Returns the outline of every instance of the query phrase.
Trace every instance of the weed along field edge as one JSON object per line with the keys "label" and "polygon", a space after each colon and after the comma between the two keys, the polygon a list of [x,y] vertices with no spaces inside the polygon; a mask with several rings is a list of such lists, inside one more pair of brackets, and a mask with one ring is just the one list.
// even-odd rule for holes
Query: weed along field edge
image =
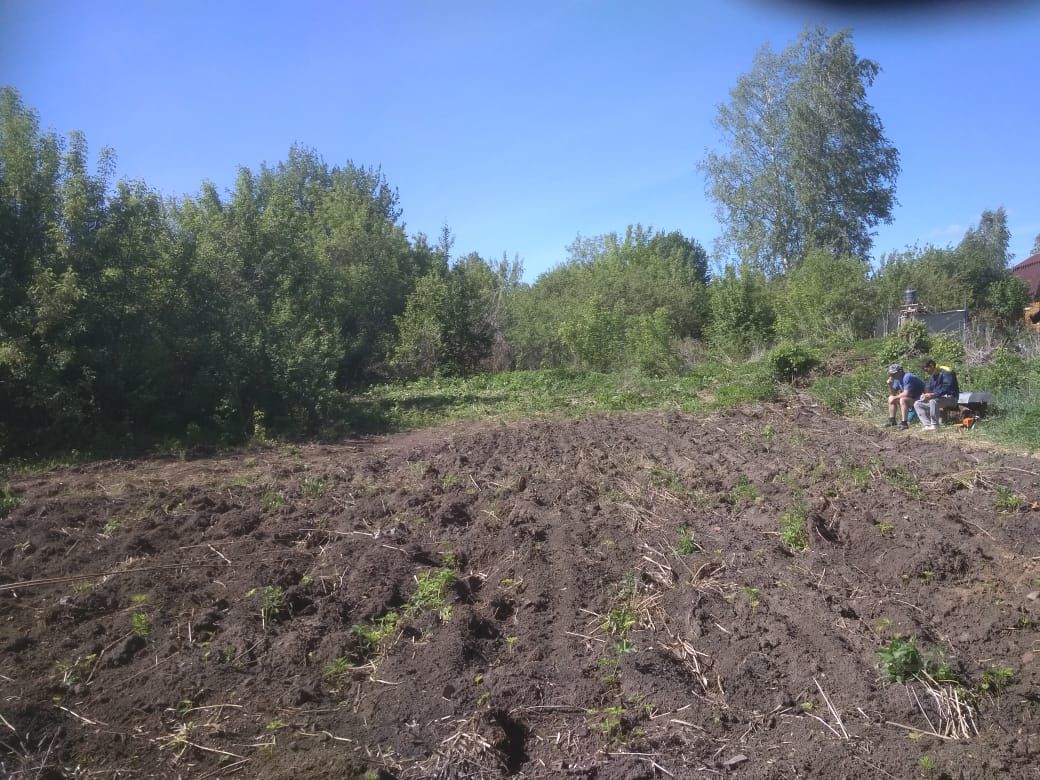
{"label": "weed along field edge", "polygon": [[0,525],[0,776],[107,777],[629,778],[1040,777],[1040,606],[1040,464],[1034,459],[962,446],[953,438],[895,437],[798,398],[701,416],[656,411],[452,425],[331,445],[282,446],[196,460],[110,461],[15,477]]}

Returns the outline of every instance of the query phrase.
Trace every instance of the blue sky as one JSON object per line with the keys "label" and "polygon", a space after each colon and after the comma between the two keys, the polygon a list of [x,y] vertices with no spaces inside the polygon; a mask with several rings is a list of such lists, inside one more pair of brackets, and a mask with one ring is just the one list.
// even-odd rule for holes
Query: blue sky
{"label": "blue sky", "polygon": [[919,14],[867,13],[867,3],[844,6],[761,0],[692,0],[688,2],[482,1],[262,2],[0,0],[0,83],[16,87],[47,129],[83,131],[93,152],[105,145],[116,149],[119,177],[138,178],[168,195],[196,194],[206,178],[223,190],[233,185],[237,167],[278,163],[295,141],[314,148],[329,162],[379,166],[400,194],[407,230],[436,237],[444,223],[456,234],[455,253],[478,252],[486,258],[520,255],[528,282],[564,259],[574,238],[619,231],[636,222],[693,236],[710,251],[720,228],[697,165],[708,148],[720,148],[714,113],[764,43],[778,51],[795,40],[805,23],[852,29],[859,56],[875,59],[883,69],[868,96],[903,159],[893,224],[878,227],[874,255],[916,244],[955,244],[986,208],[1006,207],[1016,262],[1026,257],[1040,228],[1040,2],[976,3],[991,10],[970,11],[971,3],[925,4],[934,10]]}

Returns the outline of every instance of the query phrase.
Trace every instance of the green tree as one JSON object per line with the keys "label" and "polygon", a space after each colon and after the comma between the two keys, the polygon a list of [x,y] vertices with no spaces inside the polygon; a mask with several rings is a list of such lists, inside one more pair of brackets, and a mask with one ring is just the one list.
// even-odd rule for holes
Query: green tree
{"label": "green tree", "polygon": [[[489,356],[494,336],[496,306],[499,300],[499,277],[479,255],[472,253],[456,262],[448,271],[432,270],[420,279],[407,299],[404,313],[396,318],[399,337],[392,358],[393,365],[403,374],[412,376],[439,373],[453,375],[471,373]],[[446,251],[450,247],[442,241],[442,245]]]}
{"label": "green tree", "polygon": [[868,276],[868,265],[860,259],[847,256],[835,256],[827,252],[816,250],[810,252],[802,263],[783,279],[776,300],[776,331],[779,336],[795,341],[825,341],[836,338],[850,341],[870,335],[877,313]]}
{"label": "green tree", "polygon": [[765,277],[759,269],[748,265],[739,268],[727,264],[722,274],[712,280],[709,289],[711,317],[708,332],[710,342],[715,349],[729,355],[745,355],[753,349],[763,347],[771,341],[774,333],[775,313]]}
{"label": "green tree", "polygon": [[1040,254],[1040,233],[1035,237],[1033,246],[1031,250],[1031,255]]}
{"label": "green tree", "polygon": [[866,259],[872,244],[872,227],[890,221],[900,163],[898,153],[885,136],[880,120],[865,97],[880,69],[877,63],[857,57],[849,31],[829,35],[821,28],[805,29],[798,42],[777,55],[765,47],[757,54],[751,71],[740,78],[731,93],[731,102],[720,107],[716,121],[728,150],[724,153],[709,152],[701,166],[724,229],[722,245],[734,249],[743,262],[753,264],[771,277],[796,266],[812,247]]}

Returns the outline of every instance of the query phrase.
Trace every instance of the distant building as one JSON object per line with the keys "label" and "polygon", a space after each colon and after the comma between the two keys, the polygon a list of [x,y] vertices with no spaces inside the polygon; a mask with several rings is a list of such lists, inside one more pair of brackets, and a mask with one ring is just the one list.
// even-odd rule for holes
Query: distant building
{"label": "distant building", "polygon": [[1040,322],[1035,322],[1034,318],[1040,319],[1040,254],[1035,254],[1011,268],[1011,275],[1027,285],[1030,300],[1034,302],[1024,310],[1027,329],[1040,333]]}
{"label": "distant building", "polygon": [[1040,300],[1040,254],[1035,254],[1011,268],[1011,272],[1012,276],[1019,279],[1027,285],[1031,302],[1032,301]]}

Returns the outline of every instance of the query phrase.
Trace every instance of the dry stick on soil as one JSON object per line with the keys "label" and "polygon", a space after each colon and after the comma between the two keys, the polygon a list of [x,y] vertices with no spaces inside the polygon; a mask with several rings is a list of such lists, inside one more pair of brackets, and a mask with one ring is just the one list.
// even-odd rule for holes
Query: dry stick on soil
{"label": "dry stick on soil", "polygon": [[116,645],[132,636],[133,631],[121,636],[105,647],[100,652],[84,684],[89,685],[97,670],[105,653]]}
{"label": "dry stick on soil", "polygon": [[212,561],[189,561],[180,563],[112,571],[95,573],[29,580],[0,585],[0,592],[54,584],[59,584],[86,579],[98,579],[118,575],[123,575],[143,572],[213,565]]}
{"label": "dry stick on soil", "polygon": [[820,693],[835,719],[843,735],[846,740],[851,739],[842,722],[840,716],[820,684],[814,676],[813,680]]}

